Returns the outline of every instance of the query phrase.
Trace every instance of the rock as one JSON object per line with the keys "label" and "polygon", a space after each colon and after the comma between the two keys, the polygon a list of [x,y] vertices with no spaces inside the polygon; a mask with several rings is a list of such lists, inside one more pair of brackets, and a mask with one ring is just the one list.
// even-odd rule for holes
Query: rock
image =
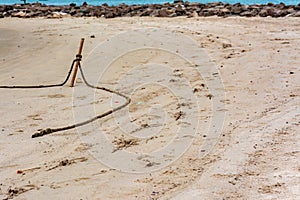
{"label": "rock", "polygon": [[176,5],[175,7],[175,11],[178,12],[184,12],[185,8],[184,5]]}
{"label": "rock", "polygon": [[184,1],[182,0],[174,0],[174,4],[184,4]]}
{"label": "rock", "polygon": [[290,16],[295,17],[300,17],[300,11],[294,13]]}
{"label": "rock", "polygon": [[2,10],[2,12],[6,12],[14,9],[14,7],[10,5],[5,5]]}
{"label": "rock", "polygon": [[30,11],[32,12],[26,13],[25,17],[27,18],[31,18],[35,17],[40,13],[36,12]]}
{"label": "rock", "polygon": [[74,3],[70,3],[70,5],[69,3],[70,7],[75,7],[77,5]]}
{"label": "rock", "polygon": [[40,11],[36,11],[38,12],[31,12],[33,13],[33,17],[43,17],[44,16],[42,12]]}
{"label": "rock", "polygon": [[217,14],[218,12],[218,10],[214,8],[207,8],[209,9],[204,9],[200,12],[201,14],[201,16],[212,16]]}
{"label": "rock", "polygon": [[170,7],[172,5],[168,2],[167,2],[162,5],[165,7]]}
{"label": "rock", "polygon": [[223,9],[220,9],[217,15],[220,16],[226,16],[231,14],[231,11],[230,10],[226,8],[221,8]]}
{"label": "rock", "polygon": [[83,13],[79,12],[74,15],[72,16],[77,17],[83,17],[85,15]]}
{"label": "rock", "polygon": [[158,17],[169,17],[169,13],[167,9],[164,8],[158,11]]}
{"label": "rock", "polygon": [[73,9],[69,11],[69,14],[72,16],[76,14],[78,12],[74,9]]}
{"label": "rock", "polygon": [[262,17],[267,17],[268,15],[268,13],[266,9],[262,9],[259,13],[259,16]]}
{"label": "rock", "polygon": [[288,14],[286,10],[277,9],[277,11],[276,9],[273,17],[283,17],[287,15]]}
{"label": "rock", "polygon": [[168,16],[170,17],[176,17],[178,15],[175,13],[173,13]]}
{"label": "rock", "polygon": [[199,17],[198,13],[195,11],[191,13],[189,13],[191,12],[187,13],[187,16],[188,18],[193,17]]}
{"label": "rock", "polygon": [[241,14],[239,13],[243,12],[243,10],[242,6],[233,6],[231,9],[231,13],[235,14],[236,15]]}
{"label": "rock", "polygon": [[258,13],[258,12],[254,10],[252,11],[246,11],[241,13],[240,16],[251,17],[253,17],[257,15]]}
{"label": "rock", "polygon": [[287,11],[288,15],[289,14],[295,13],[295,12],[294,8],[288,8]]}
{"label": "rock", "polygon": [[39,10],[44,13],[48,12],[49,10],[49,8],[47,7],[40,7]]}
{"label": "rock", "polygon": [[84,14],[84,16],[88,15],[89,13],[89,9],[85,7],[81,9],[80,8],[80,12]]}
{"label": "rock", "polygon": [[272,16],[274,12],[274,8],[270,7],[265,7],[264,9],[266,13],[266,16]]}
{"label": "rock", "polygon": [[91,12],[90,14],[92,15],[90,16],[99,17],[101,16],[101,11],[97,9],[92,11]]}
{"label": "rock", "polygon": [[20,12],[14,13],[10,16],[15,17],[24,18],[26,15],[26,13],[22,11],[18,11]]}
{"label": "rock", "polygon": [[147,8],[147,9],[138,14],[137,16],[150,16],[151,14],[152,12],[153,14],[153,10],[151,8]]}
{"label": "rock", "polygon": [[158,17],[159,15],[159,10],[155,9],[157,10],[153,10],[153,12],[149,15],[152,17]]}
{"label": "rock", "polygon": [[114,18],[115,16],[115,12],[114,14],[111,10],[110,12],[108,12],[103,16],[106,18]]}
{"label": "rock", "polygon": [[61,12],[52,12],[51,15],[48,15],[47,18],[60,18],[64,17],[69,16],[67,13]]}
{"label": "rock", "polygon": [[198,13],[195,11],[191,14],[191,17],[199,17]]}

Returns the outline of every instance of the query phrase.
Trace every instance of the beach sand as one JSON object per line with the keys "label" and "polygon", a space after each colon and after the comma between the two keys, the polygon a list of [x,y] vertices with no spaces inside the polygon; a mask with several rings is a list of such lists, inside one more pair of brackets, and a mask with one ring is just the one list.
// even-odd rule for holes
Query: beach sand
{"label": "beach sand", "polygon": [[[0,199],[264,199],[298,199],[300,195],[300,137],[299,133],[300,117],[300,58],[300,18],[244,18],[238,17],[220,18],[216,17],[198,18],[133,18],[108,19],[98,18],[26,19],[8,18],[0,19],[0,85],[35,85],[60,82],[64,79],[78,49],[80,38],[85,37],[82,64],[88,78],[99,85],[117,89],[127,95],[131,95],[132,101],[128,108],[131,121],[126,121],[121,111],[81,128],[70,130],[32,139],[31,135],[39,129],[64,126],[92,116],[85,112],[90,105],[98,114],[110,108],[111,94],[103,92],[88,92],[79,75],[75,87],[71,88],[67,85],[58,88],[36,89],[1,89],[0,112],[1,119],[0,136]],[[99,56],[99,44],[110,41],[112,37],[139,28],[148,28],[161,29],[187,36],[194,40],[218,71],[212,73],[221,79],[223,84],[218,86],[224,89],[226,95],[222,101],[225,107],[216,111],[211,110],[212,102],[215,97],[211,95],[211,88],[207,87],[207,77],[198,75],[193,66],[187,62],[177,57],[158,50],[134,50],[113,60],[99,80],[99,72],[104,69],[96,63],[108,58]],[[185,84],[183,79],[189,80],[189,87],[197,100],[199,107],[193,107],[194,103],[182,102],[192,114],[196,114],[199,124],[194,130],[192,143],[176,161],[163,168],[151,171],[152,167],[159,164],[143,158],[146,166],[138,168],[144,173],[129,173],[107,165],[107,163],[96,156],[96,150],[101,151],[101,143],[92,139],[100,129],[116,147],[112,155],[124,150],[150,152],[163,148],[173,137],[179,127],[190,127],[182,122],[189,114],[178,111],[178,94],[172,93],[163,85],[173,81],[179,87]],[[225,117],[218,125],[222,133],[217,138],[209,138],[210,121],[217,113],[224,113]],[[137,127],[136,134],[143,134],[143,129],[156,132],[155,127],[161,128],[157,135],[129,142],[126,132]],[[168,65],[174,74],[174,78],[166,77],[153,63]],[[218,142],[203,156],[199,155],[207,138]],[[107,55],[116,53],[115,48],[104,48]],[[113,98],[114,103],[119,104],[122,100]],[[183,41],[180,46],[189,49]],[[123,82],[119,81],[124,76],[128,78]],[[164,116],[164,125],[159,119]],[[157,126],[151,126],[154,120]],[[136,124],[132,128],[129,123]],[[193,54],[192,48],[188,53]]]}

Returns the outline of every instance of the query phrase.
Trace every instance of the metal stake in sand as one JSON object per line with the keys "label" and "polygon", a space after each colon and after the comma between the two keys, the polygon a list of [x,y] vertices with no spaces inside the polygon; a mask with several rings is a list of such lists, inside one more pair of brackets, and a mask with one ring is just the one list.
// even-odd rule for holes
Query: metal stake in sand
{"label": "metal stake in sand", "polygon": [[80,46],[79,47],[78,54],[76,55],[76,59],[78,59],[80,60],[77,60],[75,66],[73,74],[71,81],[70,87],[74,87],[74,83],[76,78],[76,76],[78,69],[79,63],[82,56],[81,54],[82,52],[84,40],[84,38],[81,38]]}

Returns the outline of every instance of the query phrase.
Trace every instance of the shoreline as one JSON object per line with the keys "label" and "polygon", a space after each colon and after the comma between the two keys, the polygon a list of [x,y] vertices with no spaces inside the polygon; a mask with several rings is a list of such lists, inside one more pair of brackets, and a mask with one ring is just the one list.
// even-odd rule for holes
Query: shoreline
{"label": "shoreline", "polygon": [[194,3],[178,1],[173,1],[175,3],[130,5],[122,4],[115,6],[110,6],[106,4],[102,4],[101,6],[88,5],[85,1],[82,5],[77,5],[73,3],[69,5],[62,6],[48,5],[39,3],[6,5],[0,5],[0,18],[9,17],[29,18],[42,17],[50,18],[75,17],[102,17],[106,18],[125,17],[135,17],[133,16],[142,17],[146,16],[155,17],[176,17],[180,16],[193,17],[204,17],[211,16],[228,17],[232,16],[251,17],[300,17],[300,4],[296,5],[285,5],[284,3],[276,4],[271,3],[265,4],[258,4],[246,5],[238,3],[236,4],[220,3],[222,2],[204,4],[200,3]]}

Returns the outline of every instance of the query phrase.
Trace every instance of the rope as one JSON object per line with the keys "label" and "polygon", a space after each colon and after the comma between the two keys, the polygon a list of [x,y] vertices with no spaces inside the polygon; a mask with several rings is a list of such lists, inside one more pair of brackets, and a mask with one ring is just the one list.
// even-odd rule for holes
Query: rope
{"label": "rope", "polygon": [[74,63],[81,60],[81,59],[76,58],[78,59],[74,59],[72,63],[69,71],[67,76],[63,82],[59,84],[53,84],[45,85],[41,85],[25,86],[0,86],[0,88],[13,89],[25,89],[38,88],[42,88],[57,87],[62,86],[66,84],[70,76],[74,66]]}
{"label": "rope", "polygon": [[89,87],[95,89],[103,90],[107,92],[115,94],[122,97],[127,101],[123,104],[104,113],[95,116],[85,121],[84,121],[70,125],[57,128],[49,128],[43,129],[33,134],[32,137],[33,138],[39,137],[53,133],[67,130],[82,126],[90,123],[98,119],[102,118],[111,114],[125,107],[130,103],[131,99],[123,94],[119,92],[103,87],[95,86],[89,83],[85,77],[84,74],[83,70],[80,63],[81,59],[81,55],[78,54],[72,63],[69,71],[67,76],[63,82],[59,84],[40,85],[24,86],[0,86],[0,88],[13,89],[23,89],[42,88],[57,87],[65,85],[69,79],[74,66],[75,62],[78,62],[78,66],[80,70],[80,72],[85,84]]}

